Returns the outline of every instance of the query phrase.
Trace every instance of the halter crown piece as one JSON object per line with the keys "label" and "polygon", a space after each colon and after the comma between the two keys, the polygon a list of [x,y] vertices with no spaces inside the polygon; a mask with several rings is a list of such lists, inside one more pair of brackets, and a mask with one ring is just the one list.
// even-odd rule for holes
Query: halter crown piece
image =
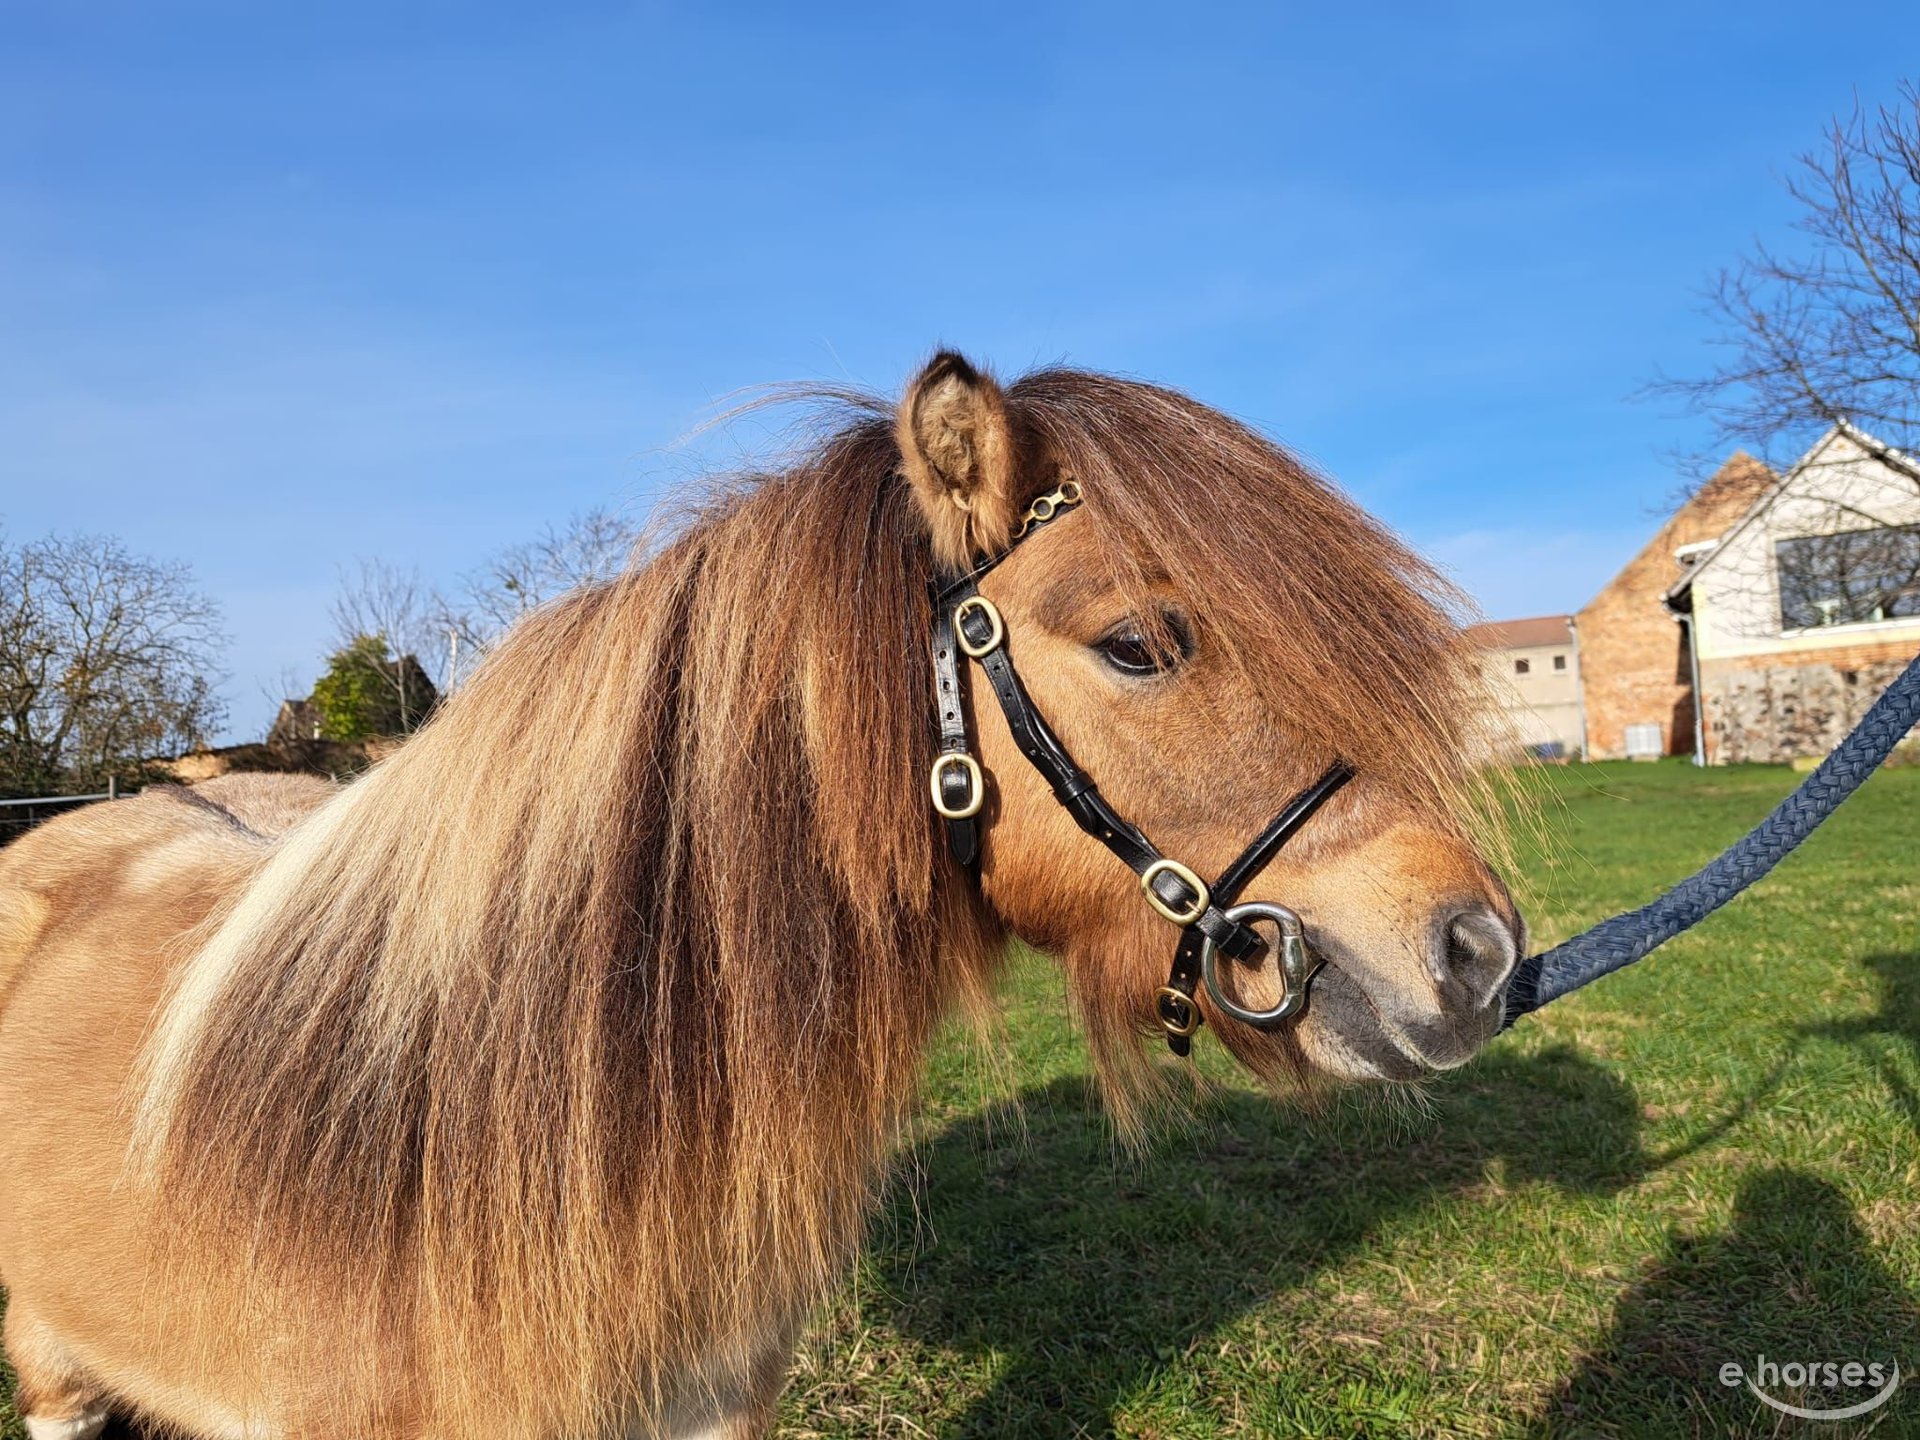
{"label": "halter crown piece", "polygon": [[[1102,797],[1092,778],[1080,768],[1027,694],[1010,657],[1005,622],[993,603],[978,592],[977,581],[1005,559],[1015,546],[1081,503],[1081,486],[1070,479],[1030,504],[1006,548],[961,576],[934,582],[932,640],[940,744],[928,779],[932,803],[944,822],[950,851],[959,864],[972,869],[978,860],[985,782],[968,735],[961,657],[975,661],[986,676],[1016,743],[1078,825],[1136,872],[1146,904],[1180,931],[1167,983],[1158,991],[1156,1011],[1173,1053],[1186,1056],[1203,1017],[1194,995],[1203,981],[1221,1013],[1256,1028],[1270,1028],[1302,1009],[1317,962],[1308,952],[1301,918],[1285,906],[1265,902],[1233,903],[1246,882],[1280,850],[1328,798],[1354,776],[1350,766],[1338,761],[1288,802],[1210,887],[1191,867],[1166,856]],[[1248,964],[1264,953],[1267,944],[1252,926],[1264,920],[1278,927],[1283,995],[1270,1010],[1250,1010],[1229,999],[1216,978],[1219,955]]]}

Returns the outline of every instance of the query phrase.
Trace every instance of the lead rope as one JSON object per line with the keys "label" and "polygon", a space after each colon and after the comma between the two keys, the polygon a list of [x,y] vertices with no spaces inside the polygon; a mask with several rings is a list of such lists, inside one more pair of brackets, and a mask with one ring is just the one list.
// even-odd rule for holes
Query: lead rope
{"label": "lead rope", "polygon": [[1749,833],[1700,870],[1648,905],[1613,917],[1549,951],[1522,961],[1509,985],[1503,1029],[1542,1006],[1638,960],[1668,940],[1689,929],[1766,875],[1865,782],[1920,719],[1920,657],[1916,657],[1871,707],[1860,723],[1802,784]]}

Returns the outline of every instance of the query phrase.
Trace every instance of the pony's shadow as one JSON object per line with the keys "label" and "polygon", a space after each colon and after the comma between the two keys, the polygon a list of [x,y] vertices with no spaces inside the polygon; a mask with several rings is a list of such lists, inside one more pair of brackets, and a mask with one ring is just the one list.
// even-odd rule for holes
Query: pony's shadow
{"label": "pony's shadow", "polygon": [[1639,1140],[1640,1105],[1630,1086],[1569,1048],[1525,1056],[1495,1053],[1437,1087],[1428,1116],[1395,1125],[1352,1111],[1307,1118],[1256,1096],[1236,1093],[1220,1101],[1196,1138],[1165,1144],[1141,1166],[1117,1159],[1088,1082],[1065,1079],[1022,1095],[1017,1118],[988,1111],[920,1147],[917,1168],[897,1187],[871,1253],[877,1285],[868,1308],[905,1335],[1002,1362],[994,1387],[940,1432],[946,1437],[1107,1435],[1115,1407],[1186,1349],[1276,1293],[1364,1246],[1384,1221],[1499,1177],[1508,1187],[1542,1181],[1582,1194],[1613,1194],[1651,1168]]}
{"label": "pony's shadow", "polygon": [[1881,981],[1880,1009],[1875,1015],[1805,1026],[1799,1034],[1843,1041],[1868,1054],[1912,1131],[1920,1137],[1920,1092],[1890,1051],[1904,1049],[1920,1070],[1920,952],[1875,954],[1863,962]]}
{"label": "pony's shadow", "polygon": [[[1618,1301],[1611,1329],[1535,1418],[1533,1433],[1540,1436],[1773,1436],[1794,1425],[1747,1391],[1743,1377],[1754,1373],[1774,1397],[1808,1408],[1842,1409],[1873,1397],[1876,1385],[1797,1388],[1760,1372],[1760,1363],[1903,1364],[1920,1351],[1920,1303],[1875,1253],[1846,1196],[1832,1183],[1783,1167],[1758,1169],[1744,1178],[1736,1195],[1732,1222],[1722,1234],[1673,1238],[1664,1257]],[[1842,1436],[1884,1426],[1882,1433],[1909,1433],[1917,1397],[1904,1388],[1851,1429],[1841,1424],[1832,1432]],[[1722,1372],[1729,1363],[1741,1367],[1737,1377]]]}

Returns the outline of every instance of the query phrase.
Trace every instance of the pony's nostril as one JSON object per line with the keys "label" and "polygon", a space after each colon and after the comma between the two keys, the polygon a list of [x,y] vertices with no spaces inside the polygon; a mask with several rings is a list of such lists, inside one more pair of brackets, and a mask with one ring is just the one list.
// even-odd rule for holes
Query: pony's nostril
{"label": "pony's nostril", "polygon": [[1487,1004],[1509,977],[1518,959],[1518,940],[1511,925],[1490,908],[1477,903],[1448,915],[1437,929],[1437,977],[1447,998],[1477,1009]]}

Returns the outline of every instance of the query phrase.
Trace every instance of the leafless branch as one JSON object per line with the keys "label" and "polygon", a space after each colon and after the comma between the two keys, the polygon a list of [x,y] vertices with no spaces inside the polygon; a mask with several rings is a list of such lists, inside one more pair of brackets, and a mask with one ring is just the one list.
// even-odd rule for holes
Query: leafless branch
{"label": "leafless branch", "polygon": [[550,527],[536,539],[503,549],[461,579],[454,596],[439,599],[438,618],[442,627],[456,633],[468,664],[476,663],[510,626],[533,609],[574,588],[610,578],[623,570],[641,536],[640,528],[611,509],[596,508],[574,517],[563,528]]}
{"label": "leafless branch", "polygon": [[[361,559],[353,571],[342,570],[339,589],[332,609],[337,641],[345,649],[359,637],[372,636],[386,641],[396,664],[379,672],[392,691],[402,730],[411,730],[431,707],[438,690],[446,688],[443,662],[447,653],[438,597],[424,585],[416,570],[404,570],[378,559]],[[407,656],[415,660],[413,667],[405,663]],[[421,686],[422,678],[434,688]]]}
{"label": "leafless branch", "polygon": [[1801,211],[1794,227],[1808,243],[1791,256],[1763,245],[1719,275],[1704,295],[1706,313],[1718,323],[1722,363],[1700,377],[1657,379],[1646,393],[1674,398],[1713,422],[1718,444],[1738,444],[1778,459],[1783,447],[1804,447],[1818,431],[1843,418],[1891,445],[1910,450],[1920,438],[1920,88],[1908,82],[1891,105],[1856,109],[1831,124],[1821,147],[1800,157],[1785,186]]}

